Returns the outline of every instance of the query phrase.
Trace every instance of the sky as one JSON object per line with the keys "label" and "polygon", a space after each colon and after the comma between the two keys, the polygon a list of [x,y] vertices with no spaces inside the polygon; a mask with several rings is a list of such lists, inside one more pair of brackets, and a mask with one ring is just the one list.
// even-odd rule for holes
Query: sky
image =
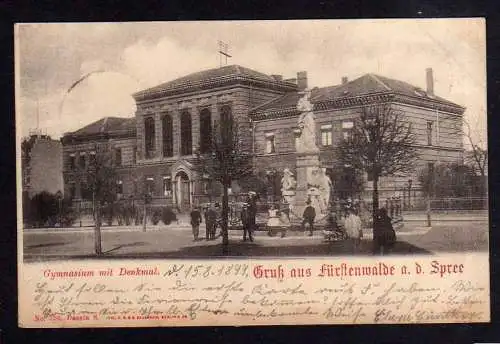
{"label": "sky", "polygon": [[[227,64],[237,64],[268,74],[280,74],[287,78],[295,77],[298,71],[307,71],[310,88],[340,84],[342,76],[353,79],[369,72],[408,82],[424,89],[426,84],[425,68],[433,68],[435,94],[466,107],[465,118],[470,125],[474,141],[486,144],[486,89],[485,22],[480,19],[411,19],[405,20],[336,20],[171,22],[83,23],[54,23],[20,24],[16,26],[16,103],[17,127],[23,137],[36,127],[57,139],[65,132],[76,130],[101,118],[110,116],[133,117],[135,112],[134,92],[201,70],[219,67],[218,40],[227,42],[231,56]],[[100,71],[92,74],[68,93],[68,89],[85,74]]]}

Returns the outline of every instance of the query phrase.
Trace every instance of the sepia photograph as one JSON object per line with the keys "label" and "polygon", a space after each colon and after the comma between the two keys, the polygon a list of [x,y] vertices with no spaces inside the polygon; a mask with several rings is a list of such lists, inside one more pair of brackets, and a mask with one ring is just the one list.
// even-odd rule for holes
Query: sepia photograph
{"label": "sepia photograph", "polygon": [[[103,305],[109,301],[115,307],[174,302],[153,298],[157,290],[150,283],[148,293],[132,301],[116,293],[144,292],[145,284],[122,290],[119,278],[163,278],[184,275],[169,288],[182,294],[197,288],[196,295],[223,290],[222,301],[194,301],[183,311],[161,313],[154,324],[173,318],[205,325],[233,317],[255,321],[320,323],[471,322],[489,320],[488,256],[489,236],[485,37],[484,19],[246,21],[101,23],[25,23],[16,25],[16,127],[18,142],[18,236],[20,281],[26,281],[28,303],[39,311],[23,321],[68,323],[124,320]],[[343,294],[354,288],[361,298],[372,287],[383,296],[362,305],[348,302],[339,310],[315,311],[329,299],[272,304],[277,309],[250,311],[247,305],[270,307],[269,295],[303,294],[301,286],[321,298],[328,278],[366,281],[369,275],[374,285],[338,286]],[[108,287],[98,284],[92,289],[86,282],[109,277],[114,286],[94,313],[90,301],[103,296]],[[203,284],[189,287],[189,278],[213,278],[233,276],[223,287]],[[246,280],[278,283],[248,287],[266,300],[241,296]],[[50,294],[76,292],[74,300],[56,307]],[[408,315],[394,315],[395,303],[407,302]],[[314,282],[294,286],[286,278],[314,278]],[[142,308],[127,320],[153,316]],[[437,313],[438,303],[456,308]],[[433,309],[412,312],[417,303]],[[388,293],[413,294],[391,300]],[[425,275],[416,280],[407,279],[411,272]],[[383,278],[399,275],[393,285]],[[282,282],[290,286],[285,289],[273,289]],[[86,281],[78,290],[72,281]],[[231,291],[240,301],[226,299]]]}
{"label": "sepia photograph", "polygon": [[488,221],[484,46],[460,20],[408,21],[396,23],[385,21],[370,23],[342,21],[166,23],[26,24],[19,27],[20,112],[18,122],[21,130],[23,246],[25,260],[82,257],[172,257],[348,255],[462,252],[488,249]]}

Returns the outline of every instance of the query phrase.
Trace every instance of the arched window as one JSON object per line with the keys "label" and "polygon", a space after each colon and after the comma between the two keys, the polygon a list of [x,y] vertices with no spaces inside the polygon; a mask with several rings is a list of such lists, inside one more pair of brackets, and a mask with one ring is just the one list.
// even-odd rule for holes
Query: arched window
{"label": "arched window", "polygon": [[189,112],[187,111],[183,111],[181,115],[181,155],[191,155],[192,153],[192,131],[191,116]]}
{"label": "arched window", "polygon": [[152,117],[147,117],[144,122],[145,126],[145,154],[146,158],[152,158],[154,154],[155,148],[155,127],[154,118]]}
{"label": "arched window", "polygon": [[173,123],[172,118],[170,115],[166,114],[162,119],[162,130],[163,152],[163,156],[166,157],[172,157],[173,155]]}
{"label": "arched window", "polygon": [[230,146],[232,145],[233,131],[233,117],[232,113],[231,108],[229,105],[225,105],[221,107],[220,112],[220,125],[222,140],[223,144],[227,144],[225,145]]}
{"label": "arched window", "polygon": [[211,112],[207,109],[203,109],[200,114],[200,153],[206,153],[210,151],[211,143],[212,131],[211,116]]}

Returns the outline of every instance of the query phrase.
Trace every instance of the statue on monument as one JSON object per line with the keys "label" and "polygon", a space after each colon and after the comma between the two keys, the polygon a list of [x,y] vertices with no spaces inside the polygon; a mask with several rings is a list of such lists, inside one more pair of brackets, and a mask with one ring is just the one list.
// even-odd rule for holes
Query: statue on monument
{"label": "statue on monument", "polygon": [[292,205],[294,200],[296,184],[296,181],[294,177],[292,172],[287,168],[285,168],[283,172],[283,176],[281,180],[281,184],[282,186],[281,190],[283,197],[288,204]]}
{"label": "statue on monument", "polygon": [[316,144],[316,137],[315,120],[313,110],[313,105],[310,101],[311,91],[310,89],[306,89],[302,98],[300,98],[297,104],[297,108],[301,113],[298,122],[298,126],[300,131],[300,135],[298,138],[296,148],[297,152],[314,152],[318,151]]}

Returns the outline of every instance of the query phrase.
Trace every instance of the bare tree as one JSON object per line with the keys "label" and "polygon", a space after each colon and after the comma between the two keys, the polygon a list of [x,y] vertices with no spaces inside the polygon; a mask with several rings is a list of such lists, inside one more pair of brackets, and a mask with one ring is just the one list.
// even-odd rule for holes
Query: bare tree
{"label": "bare tree", "polygon": [[112,204],[116,198],[116,170],[113,164],[112,155],[108,144],[95,144],[88,163],[88,166],[83,175],[92,194],[95,226],[94,236],[95,252],[98,256],[102,254],[101,234],[102,214],[102,208],[105,203]]}
{"label": "bare tree", "polygon": [[217,123],[215,123],[212,133],[209,149],[205,152],[196,152],[196,157],[195,168],[200,175],[206,175],[213,181],[219,182],[222,186],[223,191],[222,202],[222,221],[223,251],[224,255],[228,253],[228,219],[229,213],[228,190],[231,186],[232,181],[240,179],[250,175],[252,172],[252,155],[244,149],[239,133],[238,123],[234,120]]}
{"label": "bare tree", "polygon": [[469,144],[471,148],[470,153],[466,158],[466,163],[472,166],[477,173],[484,179],[486,175],[487,171],[488,153],[487,149],[482,147],[482,141],[474,139],[471,128],[469,123],[464,119],[464,134],[467,139]]}
{"label": "bare tree", "polygon": [[339,160],[347,166],[352,166],[355,170],[367,172],[372,177],[373,185],[373,217],[378,207],[379,200],[378,189],[378,184],[380,177],[388,176],[411,171],[418,155],[415,145],[416,139],[411,127],[411,123],[406,121],[402,113],[393,109],[389,103],[363,107],[361,114],[355,119],[350,138],[342,141],[339,147]]}

